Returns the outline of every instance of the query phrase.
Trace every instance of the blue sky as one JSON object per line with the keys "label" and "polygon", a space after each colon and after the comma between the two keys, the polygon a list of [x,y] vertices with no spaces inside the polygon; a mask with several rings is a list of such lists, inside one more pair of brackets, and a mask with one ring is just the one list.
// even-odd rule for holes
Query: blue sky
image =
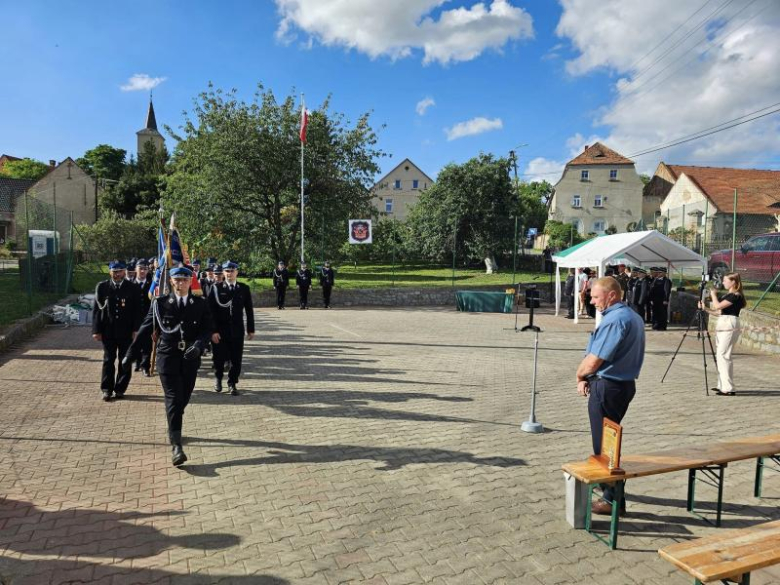
{"label": "blue sky", "polygon": [[[380,147],[393,157],[380,162],[385,172],[408,156],[433,177],[448,162],[462,162],[482,151],[503,155],[521,143],[520,173],[555,181],[561,165],[586,144],[598,139],[627,155],[780,101],[778,70],[780,9],[769,0],[740,0],[708,21],[704,18],[722,3],[697,0],[685,12],[669,0],[646,3],[605,0],[396,0],[392,2],[301,0],[199,2],[167,1],[110,2],[82,1],[12,3],[1,0],[3,72],[0,83],[3,120],[0,126],[0,152],[45,160],[79,156],[100,142],[135,151],[135,132],[144,125],[149,90],[122,91],[134,74],[163,79],[153,90],[158,123],[178,127],[193,99],[210,81],[222,88],[235,88],[248,100],[259,81],[282,97],[294,89],[305,92],[308,107],[316,107],[329,92],[333,108],[353,119],[369,109],[380,136]],[[660,159],[675,163],[778,168],[777,115],[692,144],[638,158],[638,170],[651,170]],[[691,38],[647,69],[664,49],[642,58],[676,27]],[[658,75],[660,81],[679,68],[679,72],[653,91],[626,92],[626,81]],[[720,80],[734,80],[734,52],[742,59],[739,82],[712,89]],[[702,6],[701,42],[696,45],[694,10]],[[456,137],[451,132],[459,126],[486,131]],[[434,101],[420,116],[416,105],[428,97]]]}

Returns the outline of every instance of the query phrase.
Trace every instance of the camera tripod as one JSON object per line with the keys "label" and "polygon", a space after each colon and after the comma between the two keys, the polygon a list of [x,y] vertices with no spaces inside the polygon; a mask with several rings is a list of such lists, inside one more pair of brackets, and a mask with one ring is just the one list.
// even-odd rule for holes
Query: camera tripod
{"label": "camera tripod", "polygon": [[[703,309],[697,308],[696,312],[691,320],[680,341],[660,382],[663,383],[673,364],[687,336],[694,325],[696,326],[696,339],[701,341],[701,348],[704,370],[705,395],[709,396],[709,388],[707,367],[707,360],[705,338],[709,344],[712,357],[717,371],[717,363],[713,343],[707,325],[707,320]],[[706,283],[704,281],[700,288],[700,293],[699,298],[703,300],[703,292]]]}

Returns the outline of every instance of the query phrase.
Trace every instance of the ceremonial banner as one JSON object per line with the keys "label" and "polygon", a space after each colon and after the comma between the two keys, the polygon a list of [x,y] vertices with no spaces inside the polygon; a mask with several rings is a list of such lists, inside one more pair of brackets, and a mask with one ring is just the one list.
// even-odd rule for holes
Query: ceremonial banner
{"label": "ceremonial banner", "polygon": [[349,244],[368,244],[372,243],[372,220],[368,219],[354,219],[349,221]]}

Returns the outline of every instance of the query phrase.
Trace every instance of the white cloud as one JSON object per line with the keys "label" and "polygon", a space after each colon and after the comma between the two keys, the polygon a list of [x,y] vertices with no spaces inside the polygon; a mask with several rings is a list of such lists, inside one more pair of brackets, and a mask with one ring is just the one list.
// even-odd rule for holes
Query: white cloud
{"label": "white cloud", "polygon": [[[681,4],[676,0],[631,3],[618,0],[603,0],[597,3],[586,0],[562,0],[563,13],[557,28],[558,35],[569,40],[578,55],[567,63],[567,72],[576,76],[602,69],[617,75],[613,88],[613,96],[593,120],[594,126],[605,128],[602,142],[626,155],[693,133],[777,102],[780,92],[780,3],[769,0],[750,3],[743,1],[730,4],[698,31],[693,30],[723,3],[708,5],[686,23],[699,5]],[[730,166],[757,166],[780,153],[780,123],[775,115],[686,144],[637,158],[638,172],[652,172],[659,160],[676,163]],[[679,30],[657,50],[653,48],[679,26]],[[664,56],[664,52],[689,33],[690,37]],[[647,23],[662,23],[662,30]]]}
{"label": "white cloud", "polygon": [[416,105],[416,111],[419,116],[424,116],[428,108],[435,105],[435,100],[429,96],[419,101]]}
{"label": "white cloud", "polygon": [[151,77],[147,74],[135,74],[130,77],[125,85],[121,85],[120,89],[125,92],[134,91],[148,91],[156,87],[166,80],[166,77]]}
{"label": "white cloud", "polygon": [[415,50],[423,50],[423,63],[437,62],[442,64],[475,59],[487,49],[499,50],[510,41],[532,38],[534,34],[532,18],[526,11],[511,4],[509,0],[492,0],[488,6],[482,2],[473,3],[470,7],[442,8],[450,0],[396,0],[379,2],[373,0],[275,0],[281,18],[276,37],[286,42],[295,37],[296,30],[306,34],[326,46],[341,46],[362,52],[373,58],[388,56],[394,59],[409,57]]}
{"label": "white cloud", "polygon": [[477,117],[467,121],[458,123],[450,128],[444,128],[449,142],[463,137],[480,134],[486,132],[501,129],[504,125],[500,118],[489,119],[482,117]]}
{"label": "white cloud", "polygon": [[547,181],[554,185],[560,178],[566,163],[561,161],[556,161],[542,157],[538,157],[529,161],[523,174],[523,180],[529,182],[540,181]]}

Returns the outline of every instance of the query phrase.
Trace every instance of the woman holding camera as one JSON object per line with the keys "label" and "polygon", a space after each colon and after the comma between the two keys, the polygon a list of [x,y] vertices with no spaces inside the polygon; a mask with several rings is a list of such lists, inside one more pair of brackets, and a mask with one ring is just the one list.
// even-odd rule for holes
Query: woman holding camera
{"label": "woman holding camera", "polygon": [[734,396],[736,393],[733,382],[733,369],[732,350],[739,336],[739,313],[746,306],[740,274],[736,273],[728,273],[723,278],[723,284],[728,293],[719,299],[714,288],[710,290],[711,301],[709,308],[704,307],[701,301],[698,306],[705,309],[709,314],[718,315],[716,327],[716,356],[719,378],[719,388],[712,389],[718,396]]}

